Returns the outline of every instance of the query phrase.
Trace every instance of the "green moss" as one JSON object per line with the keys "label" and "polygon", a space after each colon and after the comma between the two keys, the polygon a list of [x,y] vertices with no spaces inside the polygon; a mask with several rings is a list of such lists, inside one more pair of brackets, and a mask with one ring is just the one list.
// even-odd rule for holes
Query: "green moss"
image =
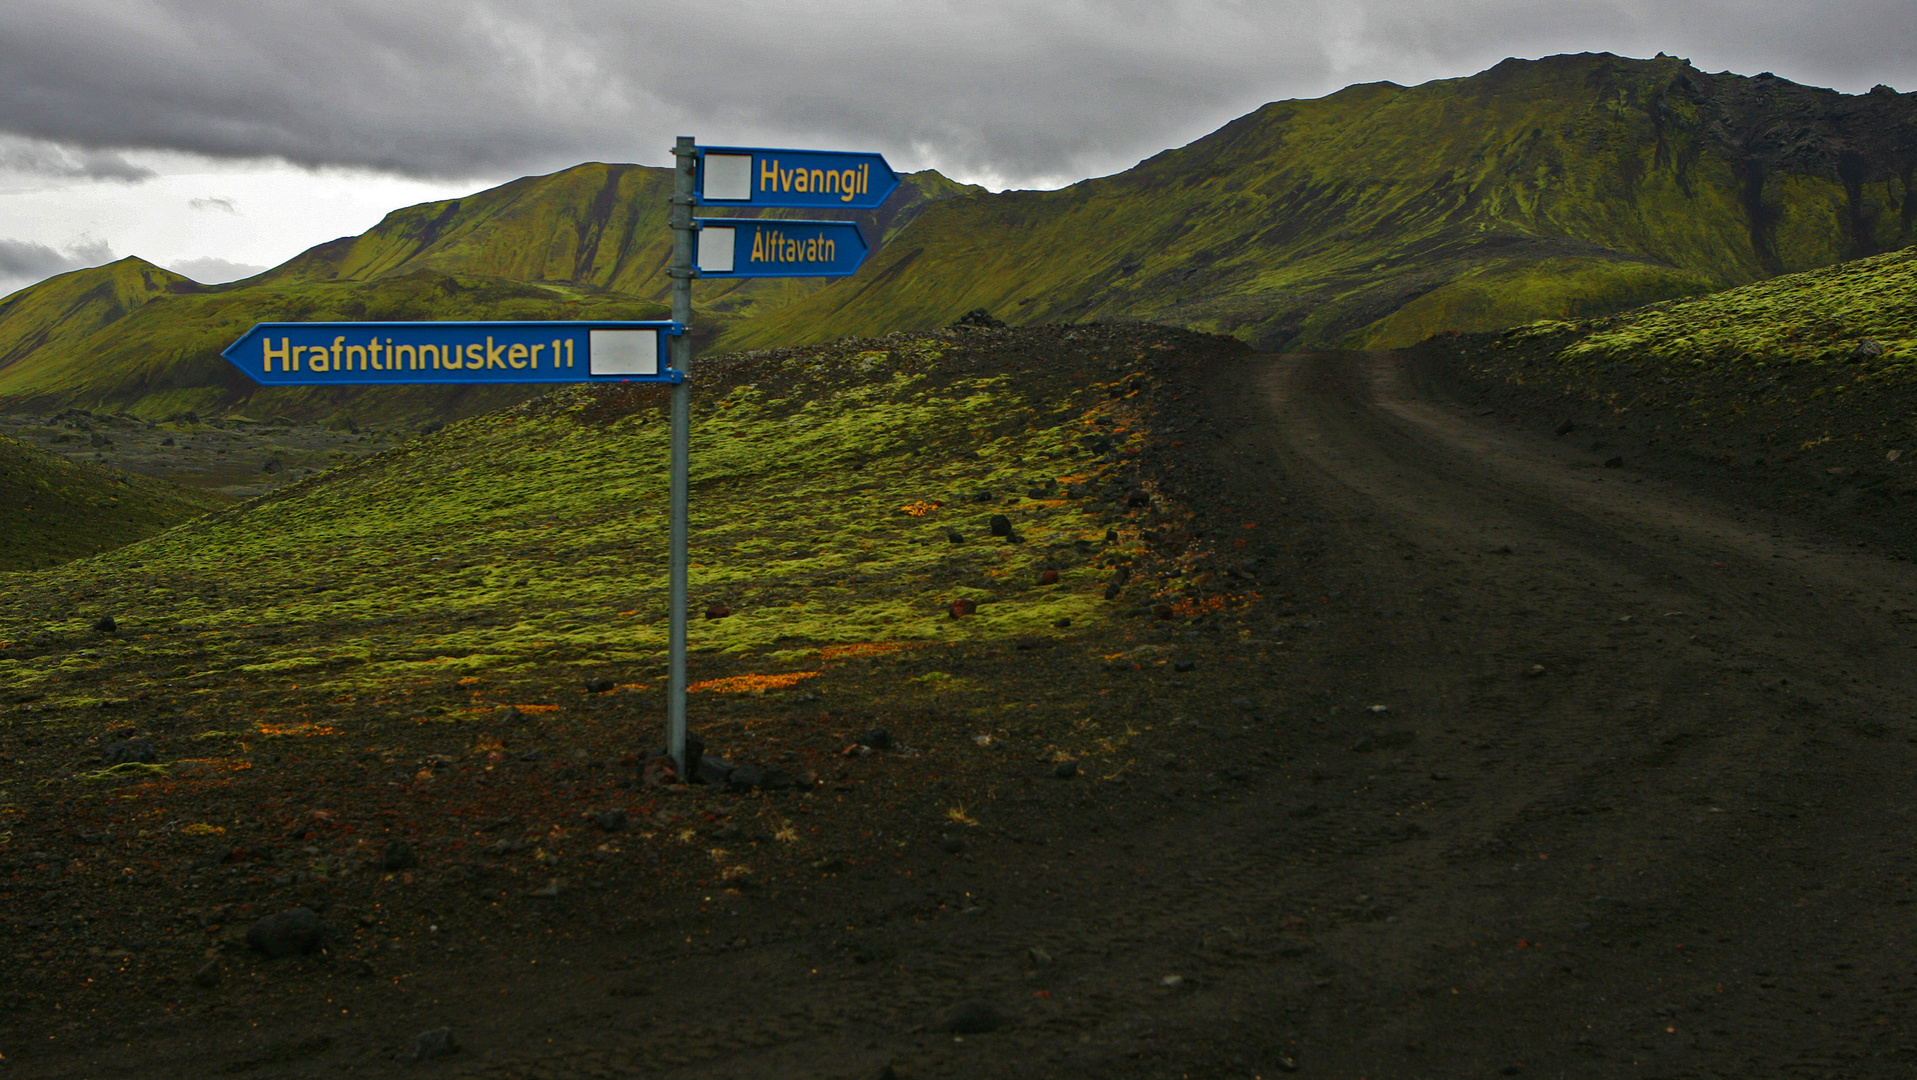
{"label": "green moss", "polygon": [[[0,598],[0,640],[48,629],[48,596],[85,598],[56,624],[63,632],[84,633],[88,609],[112,610],[124,625],[159,629],[155,652],[191,658],[194,671],[352,694],[418,681],[576,666],[655,664],[666,646],[667,426],[655,391],[577,385],[503,412],[480,416],[103,556],[35,574],[32,589]],[[791,652],[795,647],[879,641],[955,641],[1049,632],[1059,620],[1092,621],[1103,611],[1102,581],[1072,553],[1074,541],[1102,539],[1108,507],[1060,498],[1018,498],[1035,483],[1096,482],[1114,466],[1090,460],[1076,442],[1091,421],[1126,406],[1093,379],[1077,389],[1069,412],[1008,376],[971,374],[944,361],[946,337],[914,335],[798,352],[702,362],[695,401],[691,542],[692,648],[706,652]],[[42,692],[99,662],[79,656],[71,669],[50,653],[11,665],[9,684]],[[990,538],[985,520],[995,512],[1012,517],[1020,542]],[[953,619],[948,604],[960,595],[978,601],[977,615]],[[1037,585],[1041,563],[1063,570],[1057,585]],[[696,618],[711,601],[731,608],[727,618]],[[1102,371],[1114,364],[1080,358],[1069,362]],[[990,506],[972,501],[981,488],[997,492]]]}
{"label": "green moss", "polygon": [[1763,364],[1822,364],[1850,361],[1863,340],[1876,341],[1884,350],[1881,356],[1856,358],[1866,373],[1897,378],[1917,354],[1917,247],[1884,255],[1775,279],[1677,303],[1657,305],[1589,324],[1582,335],[1559,354],[1565,362],[1656,361],[1674,365]]}

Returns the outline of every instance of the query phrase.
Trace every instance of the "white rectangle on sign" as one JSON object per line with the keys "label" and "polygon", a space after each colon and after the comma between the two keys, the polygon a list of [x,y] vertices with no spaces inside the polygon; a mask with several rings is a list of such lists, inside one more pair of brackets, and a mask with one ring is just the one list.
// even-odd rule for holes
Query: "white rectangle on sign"
{"label": "white rectangle on sign", "polygon": [[703,196],[707,199],[722,200],[748,200],[752,198],[751,173],[752,159],[750,155],[707,153],[704,158]]}
{"label": "white rectangle on sign", "polygon": [[731,227],[717,227],[707,226],[699,229],[698,244],[698,269],[706,271],[729,273],[734,270],[735,247],[735,229]]}
{"label": "white rectangle on sign", "polygon": [[658,350],[658,330],[591,329],[589,333],[590,371],[592,375],[659,375]]}

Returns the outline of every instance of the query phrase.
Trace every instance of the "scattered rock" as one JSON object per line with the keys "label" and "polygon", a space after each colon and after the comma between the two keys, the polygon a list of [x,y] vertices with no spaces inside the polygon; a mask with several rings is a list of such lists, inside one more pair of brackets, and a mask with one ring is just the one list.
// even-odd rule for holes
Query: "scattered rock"
{"label": "scattered rock", "polygon": [[[697,767],[694,773],[694,782],[713,784],[726,784],[737,770],[734,765],[722,758],[701,753],[697,758]],[[690,744],[687,754],[691,754]]]}
{"label": "scattered rock", "polygon": [[644,787],[676,786],[682,782],[672,757],[667,754],[659,754],[647,760],[641,770],[641,782]]}
{"label": "scattered rock", "polygon": [[128,763],[152,764],[158,762],[158,752],[151,740],[144,737],[110,741],[102,748],[101,761],[108,767]]}
{"label": "scattered rock", "polygon": [[525,715],[513,705],[498,706],[494,711],[494,718],[499,722],[509,724],[515,724],[525,720]]}
{"label": "scattered rock", "polygon": [[996,514],[990,517],[988,527],[990,535],[1001,537],[1011,537],[1013,530],[1009,519],[1006,515]]}
{"label": "scattered rock", "polygon": [[894,740],[884,728],[873,728],[858,735],[855,741],[879,750],[887,750],[893,748]]}
{"label": "scattered rock", "polygon": [[1191,660],[1180,660],[1173,663],[1173,671],[1180,673],[1186,673],[1195,671],[1196,666],[1196,662]]}
{"label": "scattered rock", "polygon": [[103,616],[91,623],[91,628],[96,632],[109,634],[117,632],[117,622],[110,616]]}
{"label": "scattered rock", "polygon": [[1547,670],[1542,664],[1534,664],[1523,674],[1528,678],[1534,678],[1539,677],[1545,674]]}
{"label": "scattered rock", "polygon": [[613,679],[606,678],[590,678],[585,681],[585,689],[589,692],[597,694],[611,691],[616,685]]}
{"label": "scattered rock", "polygon": [[411,1061],[418,1062],[449,1056],[457,1052],[460,1048],[447,1026],[418,1033],[413,1041]]}
{"label": "scattered rock", "polygon": [[706,607],[704,617],[709,620],[728,617],[731,613],[729,607],[722,603],[715,602]]}
{"label": "scattered rock", "polygon": [[385,845],[379,861],[380,868],[388,872],[396,872],[410,869],[418,865],[418,858],[411,844],[403,840],[394,840]]}
{"label": "scattered rock", "polygon": [[1859,341],[1850,352],[1850,360],[1874,359],[1882,356],[1886,350],[1883,344],[1873,339],[1866,338]]}
{"label": "scattered rock", "polygon": [[1006,327],[1005,323],[994,316],[986,308],[976,308],[966,313],[953,323],[952,327],[969,327],[993,329]]}
{"label": "scattered rock", "polygon": [[937,1030],[962,1035],[990,1033],[1006,1026],[1012,1021],[993,1006],[979,1002],[968,1002],[952,1007],[943,1014],[936,1026]]}
{"label": "scattered rock", "polygon": [[246,934],[246,944],[270,958],[309,954],[319,949],[327,928],[315,911],[305,907],[298,907],[264,917],[253,924]]}
{"label": "scattered rock", "polygon": [[554,878],[550,880],[547,884],[539,888],[528,891],[527,895],[536,898],[553,899],[559,896],[563,886],[561,879]]}
{"label": "scattered rock", "polygon": [[1041,586],[1047,586],[1056,584],[1059,580],[1059,572],[1054,569],[1046,569],[1039,575],[1038,582]]}
{"label": "scattered rock", "polygon": [[958,530],[949,527],[945,529],[946,539],[953,544],[962,544],[964,541],[964,537]]}
{"label": "scattered rock", "polygon": [[767,772],[757,765],[746,764],[733,769],[727,777],[727,788],[736,791],[748,791],[766,786]]}
{"label": "scattered rock", "polygon": [[977,605],[975,601],[965,598],[960,598],[952,601],[949,607],[950,617],[957,618],[974,615],[977,609]]}
{"label": "scattered rock", "polygon": [[1070,779],[1079,775],[1081,771],[1077,762],[1072,760],[1066,760],[1058,763],[1053,769],[1051,775],[1057,779]]}
{"label": "scattered rock", "polygon": [[1554,430],[1554,434],[1560,437],[1577,430],[1578,425],[1571,419],[1567,418],[1558,425]]}

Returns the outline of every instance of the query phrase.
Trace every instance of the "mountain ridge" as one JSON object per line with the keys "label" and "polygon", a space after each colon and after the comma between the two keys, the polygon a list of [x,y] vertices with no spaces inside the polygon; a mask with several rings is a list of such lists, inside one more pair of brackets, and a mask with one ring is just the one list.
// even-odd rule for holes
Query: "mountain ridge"
{"label": "mountain ridge", "polygon": [[[941,327],[979,307],[1012,324],[1150,320],[1234,336],[1265,349],[1399,346],[1448,330],[1483,330],[1548,318],[1583,318],[1866,256],[1917,242],[1917,94],[1846,95],[1764,75],[1708,74],[1674,56],[1642,60],[1590,53],[1505,61],[1478,74],[1414,85],[1359,83],[1320,98],[1276,101],[1124,171],[1050,191],[992,191],[917,172],[877,212],[809,211],[808,216],[853,217],[883,242],[852,278],[703,281],[695,291],[695,330],[702,348],[749,349]],[[364,234],[332,240],[245,281],[207,287],[135,260],[51,279],[0,301],[0,408],[109,408],[142,414],[239,409],[307,418],[349,413],[391,421],[461,415],[530,393],[517,388],[447,395],[410,389],[267,391],[252,387],[218,360],[218,350],[253,323],[270,319],[657,317],[668,295],[667,169],[596,161],[462,197],[397,209]]]}

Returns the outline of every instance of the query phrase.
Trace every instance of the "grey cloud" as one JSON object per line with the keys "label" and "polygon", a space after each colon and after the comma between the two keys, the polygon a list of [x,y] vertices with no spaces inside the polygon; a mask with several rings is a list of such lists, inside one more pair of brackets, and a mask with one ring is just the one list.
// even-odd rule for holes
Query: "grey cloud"
{"label": "grey cloud", "polygon": [[89,241],[76,244],[61,252],[43,244],[28,241],[0,238],[0,279],[15,278],[43,278],[73,270],[114,261],[115,256],[105,241]]}
{"label": "grey cloud", "polygon": [[36,242],[0,238],[0,297],[43,279],[70,271],[112,262],[116,257],[107,242],[96,240],[80,242],[70,246],[63,252]]}
{"label": "grey cloud", "polygon": [[238,210],[231,199],[215,197],[205,197],[189,199],[189,207],[198,210],[219,210],[231,214],[237,214]]}
{"label": "grey cloud", "polygon": [[213,257],[207,257],[173,262],[166,268],[206,285],[234,281],[264,272],[269,267],[237,263]]}
{"label": "grey cloud", "polygon": [[1294,0],[818,0],[804,5],[755,0],[703,0],[685,5],[596,0],[556,3],[347,0],[321,5],[262,5],[246,0],[29,0],[11,5],[0,47],[0,130],[89,153],[165,148],[227,158],[277,157],[303,165],[371,168],[424,177],[491,178],[599,159],[663,163],[673,135],[694,133],[704,141],[882,150],[900,168],[928,167],[1022,184],[1105,173],[1201,135],[1271,99],[1324,94],[1350,82],[1389,79],[1403,83],[1470,74],[1507,56],[1605,50],[1640,56],[1672,51],[1711,69],[1761,70],[1859,93],[1877,81],[1917,89],[1917,28],[1904,0],[1836,0],[1813,7],[1785,0],[1709,0],[1683,5],[1617,0],[1567,6],[1554,0]]}
{"label": "grey cloud", "polygon": [[153,170],[129,162],[120,154],[111,150],[66,147],[44,140],[0,137],[0,170],[44,178],[106,180],[134,183],[150,179],[157,175]]}

